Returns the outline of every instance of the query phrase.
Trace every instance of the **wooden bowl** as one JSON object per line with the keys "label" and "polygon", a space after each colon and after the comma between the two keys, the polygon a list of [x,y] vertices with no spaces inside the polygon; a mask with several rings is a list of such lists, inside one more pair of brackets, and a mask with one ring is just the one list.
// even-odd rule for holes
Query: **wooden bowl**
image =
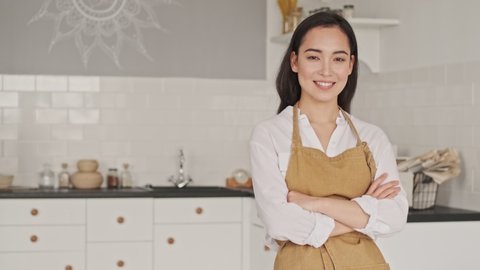
{"label": "wooden bowl", "polygon": [[103,178],[101,174],[97,172],[77,172],[72,175],[71,180],[74,187],[78,189],[91,189],[100,188],[102,184],[103,180]]}
{"label": "wooden bowl", "polygon": [[85,159],[86,160],[79,160],[77,163],[77,167],[80,173],[81,172],[96,172],[98,168],[99,164],[98,164],[97,160],[92,160],[94,159],[89,160]]}
{"label": "wooden bowl", "polygon": [[14,176],[12,175],[0,175],[0,189],[6,189],[10,187],[14,179]]}

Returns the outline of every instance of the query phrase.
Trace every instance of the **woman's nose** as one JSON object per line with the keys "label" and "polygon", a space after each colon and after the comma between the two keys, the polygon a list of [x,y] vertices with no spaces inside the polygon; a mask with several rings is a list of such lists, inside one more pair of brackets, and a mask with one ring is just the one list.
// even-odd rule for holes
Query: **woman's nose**
{"label": "woman's nose", "polygon": [[329,61],[323,60],[325,61],[321,61],[319,69],[319,73],[322,75],[327,76],[331,75],[331,65]]}

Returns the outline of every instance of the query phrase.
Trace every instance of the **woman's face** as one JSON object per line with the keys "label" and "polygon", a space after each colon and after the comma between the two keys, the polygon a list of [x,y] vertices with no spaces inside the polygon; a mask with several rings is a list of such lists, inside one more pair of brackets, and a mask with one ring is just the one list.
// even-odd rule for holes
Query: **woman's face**
{"label": "woman's face", "polygon": [[344,88],[351,73],[355,59],[350,54],[350,50],[348,37],[337,27],[316,27],[308,31],[303,40],[298,51],[298,55],[293,51],[290,57],[290,62],[292,70],[298,74],[298,79],[302,90],[301,99],[305,99],[319,103],[333,103],[337,104],[337,97]]}

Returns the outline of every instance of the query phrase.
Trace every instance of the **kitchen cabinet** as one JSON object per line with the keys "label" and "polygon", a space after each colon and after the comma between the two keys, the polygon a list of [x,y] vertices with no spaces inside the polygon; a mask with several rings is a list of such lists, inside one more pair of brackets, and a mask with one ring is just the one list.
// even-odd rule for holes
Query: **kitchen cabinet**
{"label": "kitchen cabinet", "polygon": [[94,270],[119,269],[152,269],[152,261],[153,219],[152,215],[153,207],[153,199],[149,198],[118,198],[113,199],[87,199],[87,270]]}
{"label": "kitchen cabinet", "polygon": [[154,269],[158,270],[171,269],[184,270],[189,269],[221,270],[225,269],[242,270],[242,198],[170,198],[168,199],[156,199],[154,213],[155,217],[154,248]]}
{"label": "kitchen cabinet", "polygon": [[79,199],[67,200],[63,202],[52,199],[26,199],[0,200],[0,269],[13,269],[17,270],[30,269],[69,270],[81,270],[85,268],[85,200]]}
{"label": "kitchen cabinet", "polygon": [[266,234],[264,226],[262,222],[258,217],[255,202],[252,198],[248,202],[244,203],[244,215],[249,223],[244,225],[248,227],[248,237],[245,241],[245,245],[248,245],[248,249],[245,251],[249,253],[244,260],[247,265],[249,270],[256,270],[273,269],[274,262],[275,260],[276,252],[265,245],[265,236]]}
{"label": "kitchen cabinet", "polygon": [[439,270],[461,269],[466,270],[473,270],[478,269],[478,244],[480,241],[480,221],[464,221],[460,222],[423,222],[407,223],[406,227],[400,232],[392,237],[378,239],[377,243],[383,252],[386,259],[390,264],[392,270],[401,270],[405,269],[414,270],[432,269]]}
{"label": "kitchen cabinet", "polygon": [[[380,37],[381,29],[399,25],[399,21],[395,19],[375,18],[353,18],[349,20],[355,32],[358,47],[360,52],[359,55],[360,60],[368,66],[372,72],[376,73],[380,72]],[[282,34],[271,38],[271,42],[278,43],[288,44],[293,33]]]}

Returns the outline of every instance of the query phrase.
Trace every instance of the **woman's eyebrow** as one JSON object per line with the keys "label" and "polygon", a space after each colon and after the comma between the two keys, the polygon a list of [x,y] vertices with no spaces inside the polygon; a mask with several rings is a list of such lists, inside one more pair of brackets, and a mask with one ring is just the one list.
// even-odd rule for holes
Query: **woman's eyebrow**
{"label": "woman's eyebrow", "polygon": [[[303,52],[313,52],[322,53],[322,50],[318,49],[310,48],[308,49],[307,49]],[[350,54],[348,53],[347,52],[343,50],[338,50],[340,51],[334,51],[333,54],[344,54],[348,56]]]}

